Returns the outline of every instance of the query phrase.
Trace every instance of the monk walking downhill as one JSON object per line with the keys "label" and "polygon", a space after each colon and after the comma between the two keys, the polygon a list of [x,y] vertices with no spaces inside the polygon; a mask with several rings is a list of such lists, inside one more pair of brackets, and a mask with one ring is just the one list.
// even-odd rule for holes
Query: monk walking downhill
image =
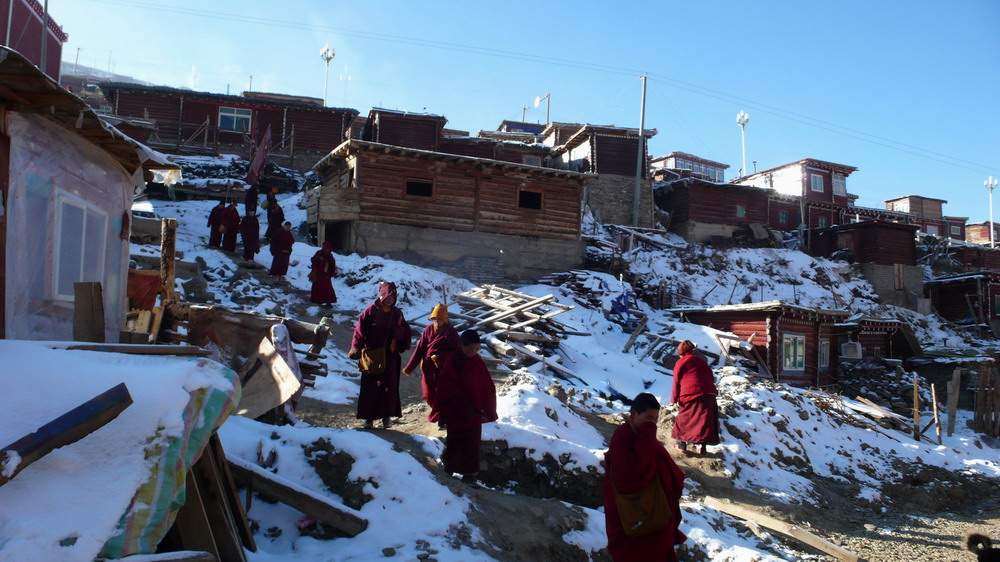
{"label": "monk walking downhill", "polygon": [[441,303],[434,307],[430,316],[431,324],[425,328],[403,372],[408,376],[419,366],[422,372],[422,379],[421,383],[422,397],[430,408],[428,421],[438,423],[440,429],[444,429],[446,424],[441,420],[437,400],[438,375],[442,366],[461,346],[460,338],[457,331],[449,321],[447,307]]}
{"label": "monk walking downhill", "polygon": [[311,302],[327,306],[337,302],[337,297],[331,280],[337,273],[336,261],[332,254],[332,244],[327,240],[311,259],[311,270],[309,278],[312,282],[311,293]]}
{"label": "monk walking downhill", "polygon": [[677,353],[680,358],[673,367],[672,402],[679,405],[678,411],[674,421],[671,437],[678,441],[677,448],[687,454],[686,443],[699,444],[701,449],[695,454],[706,455],[706,445],[719,443],[719,424],[716,397],[717,391],[712,370],[705,360],[694,353],[695,346],[690,340],[685,340],[678,345]]}
{"label": "monk walking downhill", "polygon": [[238,210],[236,201],[232,201],[222,212],[223,237],[222,242],[222,249],[229,252],[235,252],[241,219]]}
{"label": "monk walking downhill", "polygon": [[379,295],[375,302],[364,310],[359,317],[353,336],[349,357],[358,360],[362,372],[359,396],[357,402],[357,419],[365,420],[364,428],[373,428],[375,419],[382,419],[383,429],[391,427],[391,417],[402,417],[399,389],[401,353],[410,348],[410,329],[400,309],[396,307],[397,292],[394,283],[382,282],[379,288]]}
{"label": "monk walking downhill", "polygon": [[270,251],[273,257],[271,267],[269,273],[276,278],[277,281],[283,281],[288,270],[291,252],[294,244],[294,238],[291,232],[291,222],[285,222],[282,228],[275,232],[272,238],[270,246]]}
{"label": "monk walking downhill", "polygon": [[272,192],[267,194],[266,203],[267,226],[265,233],[265,238],[270,239],[276,232],[280,230],[285,219],[283,210],[280,206],[278,202],[275,194]]}
{"label": "monk walking downhill", "polygon": [[222,240],[222,235],[223,213],[226,207],[224,201],[220,200],[217,205],[213,207],[208,218],[208,227],[210,232],[209,237],[208,247],[213,248],[218,248]]}
{"label": "monk walking downhill", "polygon": [[260,252],[259,223],[255,210],[249,210],[240,223],[240,232],[243,243],[243,251],[242,258],[248,261],[254,261],[254,256]]}
{"label": "monk walking downhill", "polygon": [[461,351],[452,353],[450,358],[445,361],[438,377],[437,404],[446,427],[445,447],[442,456],[445,470],[450,473],[461,473],[463,482],[475,485],[480,467],[480,447],[482,432],[482,424],[497,420],[496,403],[496,389],[489,372],[479,353],[481,339],[476,330],[467,330],[460,335]]}
{"label": "monk walking downhill", "polygon": [[[655,438],[660,405],[652,394],[641,393],[633,400],[627,420],[613,434],[605,460],[606,471],[603,483],[603,498],[609,552],[614,560],[620,562],[645,561],[678,561],[673,547],[687,539],[679,529],[681,518],[679,502],[685,477],[662,444]],[[623,496],[638,494],[645,498],[654,495],[659,497],[659,505],[666,508],[637,518],[635,510],[627,510],[630,504]]]}

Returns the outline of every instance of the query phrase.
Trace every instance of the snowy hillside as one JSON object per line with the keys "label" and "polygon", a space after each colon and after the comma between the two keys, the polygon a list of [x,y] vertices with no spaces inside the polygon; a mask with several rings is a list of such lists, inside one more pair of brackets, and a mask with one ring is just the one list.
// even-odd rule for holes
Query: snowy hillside
{"label": "snowy hillside", "polygon": [[[404,422],[391,431],[358,431],[349,410],[358,391],[356,367],[346,356],[345,342],[332,339],[326,352],[330,373],[305,395],[346,412],[337,427],[272,426],[242,418],[231,418],[220,431],[226,450],[256,465],[261,453],[278,452],[272,472],[355,510],[369,521],[369,528],[354,538],[334,537],[312,529],[299,531],[301,514],[284,505],[255,501],[248,515],[256,523],[258,551],[250,560],[380,560],[387,557],[474,560],[527,558],[604,559],[606,542],[599,485],[608,436],[627,408],[619,398],[651,391],[665,406],[660,422],[660,439],[667,443],[673,415],[670,405],[671,374],[650,358],[621,351],[631,332],[611,309],[611,300],[628,288],[610,275],[592,272],[598,286],[584,292],[569,285],[538,284],[515,289],[534,296],[553,295],[561,303],[576,306],[559,320],[588,335],[568,336],[561,345],[560,360],[577,378],[560,378],[536,366],[508,371],[498,389],[498,422],[484,426],[484,458],[524,457],[517,469],[551,481],[552,496],[533,497],[539,488],[496,469],[482,472],[485,489],[470,489],[444,473],[438,461],[443,433],[426,429],[404,403]],[[688,475],[683,504],[685,555],[720,560],[785,560],[803,557],[802,546],[752,532],[741,522],[701,503],[704,496],[729,498],[790,513],[821,534],[829,520],[857,521],[860,513],[877,515],[908,501],[894,485],[917,474],[934,473],[941,477],[920,491],[928,497],[950,494],[971,480],[1000,484],[997,450],[968,430],[963,412],[956,434],[939,446],[916,442],[899,431],[884,429],[843,407],[840,397],[802,391],[757,379],[733,366],[717,369],[723,440],[706,459],[677,459]],[[668,250],[636,250],[631,257],[633,279],[665,280],[676,294],[708,304],[780,299],[808,306],[883,313],[869,285],[841,265],[788,250],[711,250],[667,237]],[[209,202],[153,202],[159,216],[179,218],[178,246],[188,262],[201,259],[209,290],[223,306],[316,319],[328,312],[308,303],[307,263],[317,248],[300,242],[295,245],[286,284],[271,283],[262,269],[248,273],[240,258],[205,248]],[[327,315],[349,332],[357,312],[373,301],[380,279],[400,284],[400,306],[408,319],[425,319],[432,306],[472,287],[471,283],[438,272],[381,258],[338,255],[337,311]],[[680,323],[670,314],[640,305],[652,322],[711,351],[719,346],[710,328]],[[287,217],[295,224],[303,218],[295,195],[281,198]],[[936,320],[922,319],[925,338],[948,337]],[[133,245],[133,255],[159,255],[156,247]],[[526,544],[544,542],[546,550],[528,552]],[[561,500],[573,487],[580,503]],[[257,260],[269,266],[266,246]]]}

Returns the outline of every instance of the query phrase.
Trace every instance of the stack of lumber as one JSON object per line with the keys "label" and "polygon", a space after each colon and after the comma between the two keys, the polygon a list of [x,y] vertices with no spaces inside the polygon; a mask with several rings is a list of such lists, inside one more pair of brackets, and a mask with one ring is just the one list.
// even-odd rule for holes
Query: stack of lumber
{"label": "stack of lumber", "polygon": [[553,318],[575,307],[557,303],[551,293],[540,298],[490,285],[484,285],[456,295],[454,299],[461,307],[461,312],[450,312],[459,330],[474,329],[484,335],[483,339],[498,356],[512,358],[512,364],[519,363],[524,366],[540,363],[564,378],[577,378],[574,372],[562,364],[563,360],[570,361],[560,347],[563,338],[571,335],[587,335]]}

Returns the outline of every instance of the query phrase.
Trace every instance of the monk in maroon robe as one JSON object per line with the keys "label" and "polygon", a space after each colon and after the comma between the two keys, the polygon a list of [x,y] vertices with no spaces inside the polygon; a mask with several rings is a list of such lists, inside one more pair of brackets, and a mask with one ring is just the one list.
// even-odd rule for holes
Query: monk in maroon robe
{"label": "monk in maroon robe", "polygon": [[222,250],[235,253],[241,219],[238,210],[236,201],[232,201],[229,205],[223,212],[222,217],[223,231]]}
{"label": "monk in maroon robe", "polygon": [[695,346],[691,341],[685,340],[678,345],[677,353],[680,358],[675,364],[673,370],[672,402],[679,405],[678,411],[675,417],[671,437],[678,441],[677,448],[687,453],[687,443],[700,444],[700,450],[695,454],[706,455],[706,445],[720,443],[719,432],[718,408],[716,400],[717,391],[712,370],[705,360],[693,353]]}
{"label": "monk in maroon robe", "polygon": [[461,351],[453,353],[443,366],[438,377],[437,403],[441,417],[447,426],[447,431],[442,459],[446,471],[450,473],[461,473],[464,481],[474,485],[480,467],[480,449],[482,424],[498,420],[496,409],[496,389],[486,365],[478,353],[480,346],[480,335],[474,330],[467,330],[460,335]]}
{"label": "monk in maroon robe", "polygon": [[[683,487],[684,476],[662,444],[655,438],[660,406],[655,397],[647,393],[640,393],[633,402],[627,420],[613,434],[605,460],[606,470],[602,488],[609,553],[615,561],[678,561],[674,546],[683,542],[687,538],[679,529],[681,514],[679,502]],[[672,514],[672,519],[666,528],[637,537],[628,537],[623,529],[615,499],[615,490],[623,494],[636,493],[651,483],[654,478],[659,478]]]}
{"label": "monk in maroon robe", "polygon": [[243,244],[243,258],[248,261],[253,261],[255,254],[260,253],[259,222],[255,212],[252,210],[241,220],[239,228]]}
{"label": "monk in maroon robe", "polygon": [[332,244],[326,240],[320,250],[315,253],[311,259],[311,271],[310,278],[312,283],[311,292],[311,302],[324,305],[328,305],[337,302],[337,296],[332,284],[332,278],[337,274],[336,261],[332,254]]}
{"label": "monk in maroon robe", "polygon": [[402,417],[399,389],[401,354],[410,348],[410,329],[400,309],[395,306],[397,297],[396,287],[393,283],[384,282],[379,286],[379,298],[360,314],[353,336],[351,347],[348,356],[352,359],[360,359],[362,350],[386,347],[386,369],[380,374],[362,374],[356,418],[365,420],[364,428],[373,428],[375,419],[381,419],[384,429],[392,426],[390,417]]}
{"label": "monk in maroon robe", "polygon": [[294,238],[291,232],[291,222],[285,222],[282,228],[275,232],[272,238],[270,246],[270,251],[273,257],[269,274],[275,277],[277,281],[282,281],[288,270],[291,252],[294,244]]}
{"label": "monk in maroon robe", "polygon": [[430,316],[432,323],[425,328],[403,372],[408,376],[419,366],[422,372],[422,379],[421,383],[422,397],[430,408],[428,422],[438,422],[440,427],[444,425],[440,418],[440,412],[437,405],[437,398],[438,376],[441,366],[450,358],[451,354],[460,348],[461,344],[458,332],[448,320],[448,311],[446,306],[439,304],[434,307]]}
{"label": "monk in maroon robe", "polygon": [[221,243],[223,233],[221,227],[223,223],[223,214],[226,208],[224,201],[220,200],[216,206],[212,208],[209,216],[207,225],[210,231],[208,247],[213,248],[218,248]]}
{"label": "monk in maroon robe", "polygon": [[265,238],[270,239],[276,232],[280,230],[285,219],[283,210],[280,206],[274,193],[267,194],[267,206],[266,210],[267,216],[267,227],[265,233]]}

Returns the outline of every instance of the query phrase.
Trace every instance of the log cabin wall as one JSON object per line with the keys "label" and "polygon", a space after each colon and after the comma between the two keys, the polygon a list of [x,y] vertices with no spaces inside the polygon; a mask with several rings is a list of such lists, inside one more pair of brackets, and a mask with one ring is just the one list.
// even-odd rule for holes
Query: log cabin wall
{"label": "log cabin wall", "polygon": [[[840,343],[839,330],[831,323],[821,323],[818,328],[818,344],[817,351],[818,359],[817,363],[818,379],[817,386],[825,386],[837,383],[839,350]],[[823,362],[824,356],[826,360],[825,365]]]}
{"label": "log cabin wall", "polygon": [[441,132],[447,120],[441,116],[414,114],[409,114],[386,110],[373,109],[369,114],[363,133],[362,140],[395,146],[431,151],[439,151],[439,144],[441,137]]}
{"label": "log cabin wall", "polygon": [[772,345],[774,339],[770,333],[772,324],[770,320],[774,313],[770,311],[693,311],[684,313],[684,317],[690,322],[701,325],[708,326],[718,330],[730,332],[739,337],[744,341],[748,341],[753,336],[752,344],[760,356],[765,362],[772,373],[776,372],[777,365],[774,360],[776,352]]}
{"label": "log cabin wall", "polygon": [[934,308],[942,317],[948,320],[958,322],[978,322],[981,309],[978,286],[982,278],[977,276],[948,282],[937,282],[930,284],[927,292]]}
{"label": "log cabin wall", "polygon": [[[818,322],[783,315],[777,319],[778,333],[776,340],[778,375],[778,381],[797,387],[813,386],[818,384],[818,360],[819,326]],[[784,365],[785,361],[784,340],[786,336],[801,336],[805,341],[804,369],[800,371],[795,369],[786,369]]]}

